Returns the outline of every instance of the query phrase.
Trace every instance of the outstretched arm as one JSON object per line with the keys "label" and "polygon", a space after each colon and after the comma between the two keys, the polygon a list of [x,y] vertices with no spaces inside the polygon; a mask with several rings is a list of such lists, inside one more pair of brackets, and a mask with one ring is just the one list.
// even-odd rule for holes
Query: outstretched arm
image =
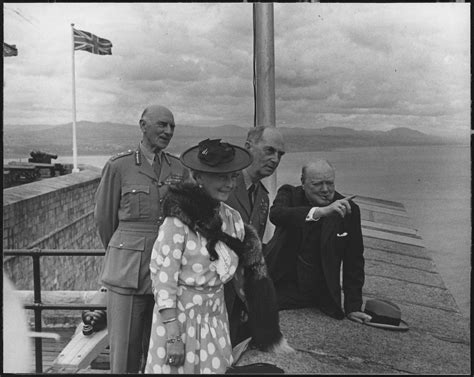
{"label": "outstretched arm", "polygon": [[303,226],[306,220],[306,217],[312,207],[310,205],[302,206],[300,205],[296,206],[295,199],[295,192],[296,188],[290,185],[283,185],[278,191],[270,211],[269,217],[271,222],[276,226]]}
{"label": "outstretched arm", "polygon": [[335,215],[339,215],[343,218],[347,215],[351,214],[352,209],[349,201],[357,196],[354,195],[349,197],[336,200],[329,205],[322,207],[313,207],[308,216],[312,216],[312,220],[316,220],[323,217],[327,217]]}

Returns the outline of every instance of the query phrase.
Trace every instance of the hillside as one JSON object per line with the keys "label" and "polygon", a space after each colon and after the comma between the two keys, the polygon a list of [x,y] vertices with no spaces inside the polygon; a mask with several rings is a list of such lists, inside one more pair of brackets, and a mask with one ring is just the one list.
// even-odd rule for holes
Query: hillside
{"label": "hillside", "polygon": [[[447,144],[446,140],[407,128],[398,128],[387,131],[359,131],[348,128],[338,127],[329,127],[318,129],[278,127],[284,136],[288,151],[310,151],[327,150],[346,147],[360,147],[394,145],[428,145]],[[40,150],[47,151],[60,155],[72,155],[72,124],[61,125],[46,127],[27,126],[17,127],[8,126],[4,128],[4,158],[27,157],[32,150]],[[87,121],[81,121],[76,123],[78,153],[88,155],[96,155],[111,154],[135,147],[141,136],[139,126],[106,122],[101,124]],[[184,125],[178,125],[168,150],[177,154],[207,137],[214,138],[222,138],[231,143],[242,145],[248,129],[234,125],[226,125],[218,127],[200,127]]]}

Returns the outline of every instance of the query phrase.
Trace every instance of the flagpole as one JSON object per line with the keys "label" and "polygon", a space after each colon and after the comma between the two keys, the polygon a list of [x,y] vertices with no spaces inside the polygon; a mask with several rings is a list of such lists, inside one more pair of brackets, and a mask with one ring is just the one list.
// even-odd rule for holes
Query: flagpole
{"label": "flagpole", "polygon": [[72,172],[74,173],[79,172],[77,160],[77,154],[76,131],[76,112],[75,79],[75,61],[74,38],[74,23],[71,23],[72,41],[72,104],[73,118],[72,122],[73,132],[73,167]]}
{"label": "flagpole", "polygon": [[[276,127],[275,94],[275,68],[274,45],[274,28],[273,3],[253,3],[254,27],[254,80],[256,88],[255,93],[255,126]],[[276,171],[270,176],[262,180],[269,189],[269,193],[270,203],[275,198],[277,186],[277,173]],[[273,233],[274,226],[267,218],[267,223],[263,237],[263,242],[267,242]]]}

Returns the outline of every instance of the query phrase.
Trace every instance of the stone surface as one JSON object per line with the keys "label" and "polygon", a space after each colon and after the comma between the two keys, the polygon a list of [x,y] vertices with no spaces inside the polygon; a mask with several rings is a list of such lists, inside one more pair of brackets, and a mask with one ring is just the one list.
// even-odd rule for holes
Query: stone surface
{"label": "stone surface", "polygon": [[364,247],[368,247],[373,249],[377,249],[389,252],[393,254],[398,254],[431,260],[432,258],[424,247],[417,246],[398,243],[394,241],[364,236]]}
{"label": "stone surface", "polygon": [[373,217],[372,221],[377,222],[394,225],[406,227],[413,227],[414,223],[412,219],[407,217],[401,216],[397,216],[392,214],[376,212],[373,212]]}
{"label": "stone surface", "polygon": [[412,269],[437,273],[435,265],[431,259],[414,257],[413,256],[396,253],[390,251],[372,248],[367,246],[367,242],[364,242],[365,246],[364,251],[364,256],[366,260],[371,260],[383,262],[387,264],[399,265],[400,266],[412,268]]}
{"label": "stone surface", "polygon": [[396,234],[393,232],[389,232],[385,230],[379,230],[363,227],[362,230],[363,235],[367,237],[375,238],[383,240],[386,240],[403,244],[411,245],[415,246],[424,247],[423,241],[419,236]]}
{"label": "stone surface", "polygon": [[457,311],[457,306],[453,297],[446,288],[441,288],[428,286],[407,282],[401,279],[393,278],[388,278],[377,276],[371,276],[366,278],[366,282],[364,285],[364,292],[371,296],[376,297],[391,299],[397,302],[415,303],[416,304],[448,311]]}
{"label": "stone surface", "polygon": [[366,276],[376,276],[390,278],[392,276],[407,282],[436,287],[446,289],[445,285],[442,279],[438,273],[419,270],[415,270],[409,266],[402,266],[381,261],[367,260],[366,258],[365,269]]}
{"label": "stone surface", "polygon": [[[25,249],[29,248],[52,249],[103,249],[93,219],[94,197],[100,178],[100,171],[84,169],[79,172],[9,188],[3,191],[3,249]],[[41,257],[41,286],[43,290],[66,290],[99,289],[98,277],[102,263],[102,257],[62,256],[60,257]],[[24,256],[10,256],[4,259],[3,271],[13,281],[17,289],[33,289],[33,279],[32,258]]]}
{"label": "stone surface", "polygon": [[394,208],[385,206],[381,206],[375,203],[376,204],[369,204],[366,202],[360,202],[356,201],[362,210],[375,212],[378,213],[382,213],[405,218],[409,219],[410,218],[404,209],[405,208]]}
{"label": "stone surface", "polygon": [[[363,204],[363,203],[371,205],[375,205],[378,207],[385,207],[387,208],[403,210],[404,209],[404,205],[402,203],[388,200],[384,199],[368,197],[359,195],[358,194],[354,200],[354,201],[358,203]],[[345,196],[350,196],[353,194],[342,194]]]}
{"label": "stone surface", "polygon": [[417,236],[418,236],[418,232],[414,229],[398,226],[380,223],[377,223],[372,221],[362,220],[361,223],[362,227],[370,228],[374,229],[391,231],[391,232],[408,235]]}

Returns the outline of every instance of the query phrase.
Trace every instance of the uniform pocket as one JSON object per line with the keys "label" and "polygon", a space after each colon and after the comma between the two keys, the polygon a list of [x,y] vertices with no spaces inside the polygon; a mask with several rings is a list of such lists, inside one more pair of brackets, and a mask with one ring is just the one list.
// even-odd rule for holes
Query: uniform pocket
{"label": "uniform pocket", "polygon": [[121,288],[137,289],[139,285],[141,259],[145,248],[145,237],[139,237],[119,232],[114,235],[109,243],[105,259],[102,275],[102,282]]}
{"label": "uniform pocket", "polygon": [[128,218],[139,218],[148,217],[151,215],[150,194],[150,187],[147,185],[125,185],[122,189],[122,200],[121,207],[126,210],[129,216]]}

